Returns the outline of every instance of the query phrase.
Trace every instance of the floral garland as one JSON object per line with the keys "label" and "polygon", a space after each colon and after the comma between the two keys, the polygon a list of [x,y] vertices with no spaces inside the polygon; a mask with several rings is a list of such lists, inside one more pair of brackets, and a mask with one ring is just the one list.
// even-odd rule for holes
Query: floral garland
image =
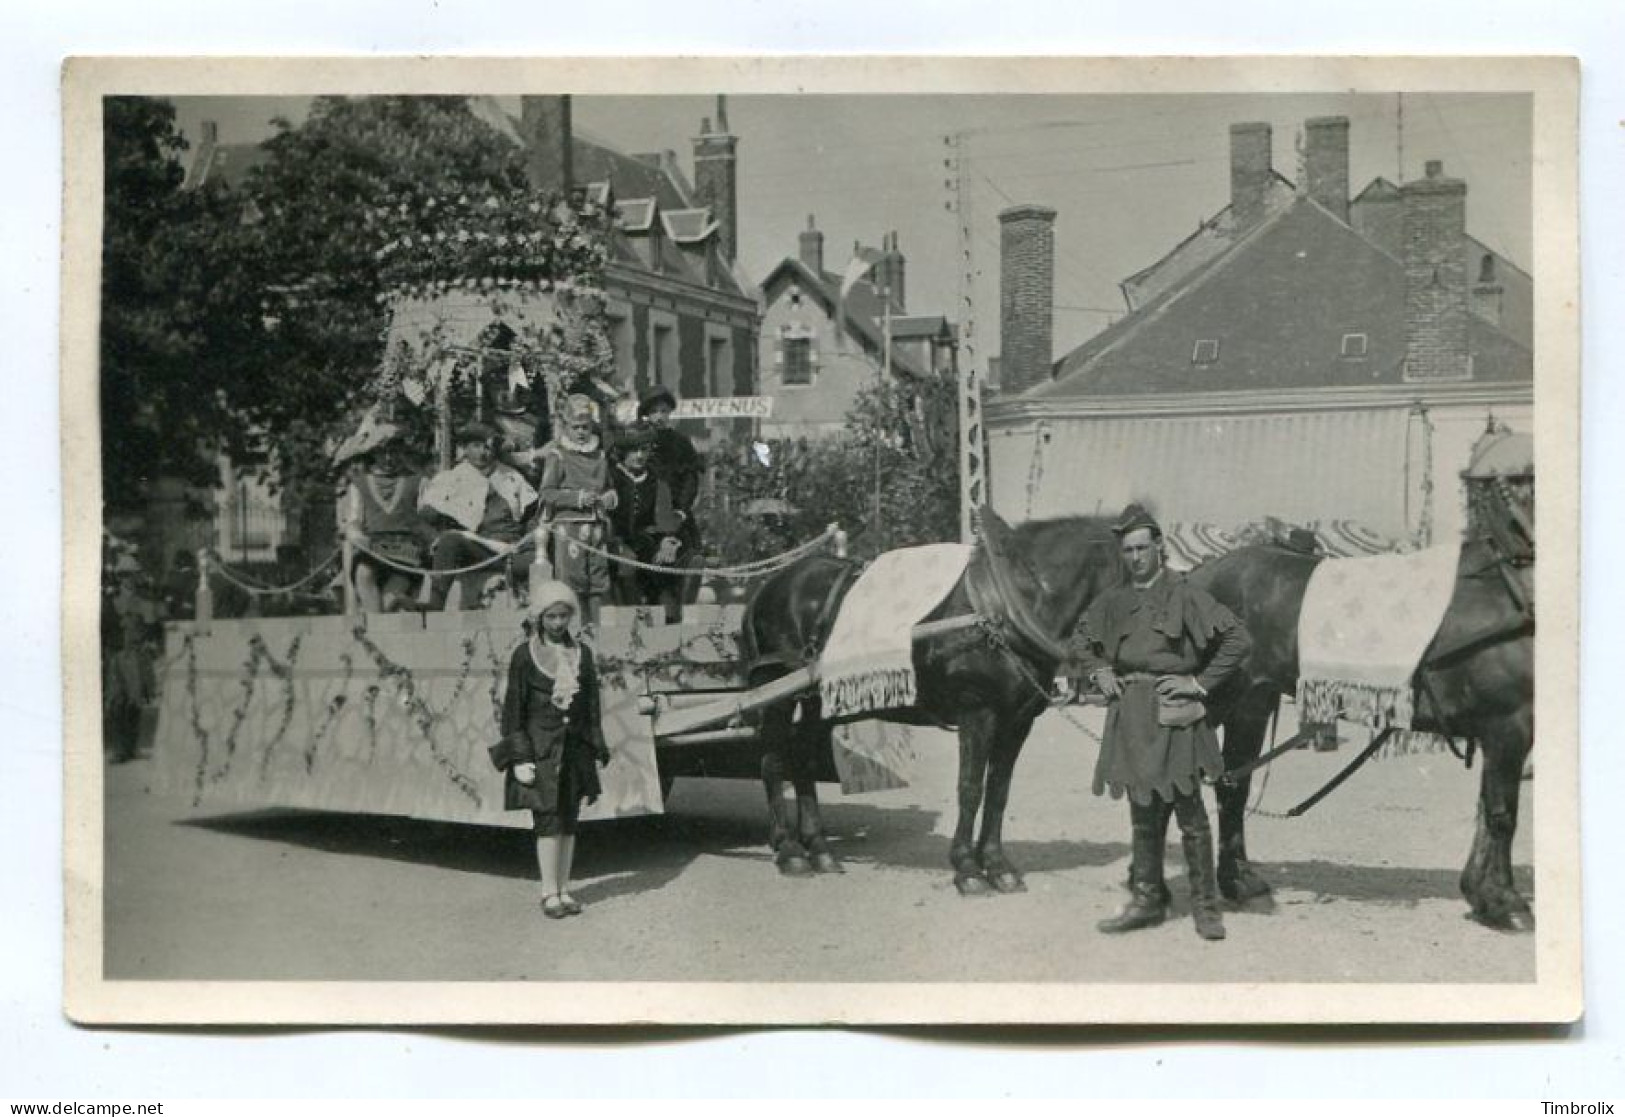
{"label": "floral garland", "polygon": [[[353,632],[354,637],[371,657],[381,676],[393,684],[402,703],[411,713],[430,750],[431,757],[452,784],[478,807],[482,801],[476,786],[446,755],[440,746],[434,732],[437,716],[417,693],[415,678],[409,669],[391,660],[379,646],[369,639],[363,627],[358,626]],[[375,700],[372,692],[380,689],[375,685],[369,689],[369,698]],[[371,731],[376,735],[376,724],[374,719],[370,724]]]}
{"label": "floral garland", "polygon": [[491,193],[481,197],[396,196],[366,217],[379,245],[374,253],[384,287],[399,292],[428,297],[460,288],[510,289],[522,286],[597,279],[608,260],[608,214],[591,204],[577,209],[555,193],[521,190],[505,194]]}
{"label": "floral garland", "polygon": [[353,677],[354,659],[348,652],[341,654],[340,659],[344,669],[344,674],[339,686],[339,691],[329,700],[322,723],[318,727],[307,746],[303,757],[306,774],[314,774],[316,756],[321,743],[329,732],[348,701],[348,685]]}
{"label": "floral garland", "polygon": [[274,676],[282,680],[284,684],[284,697],[280,720],[277,729],[261,753],[260,774],[262,781],[268,776],[269,764],[276,747],[284,738],[291,724],[295,708],[294,670],[302,643],[302,634],[295,634],[286,653],[286,663],[279,663],[266,651],[263,657]]}

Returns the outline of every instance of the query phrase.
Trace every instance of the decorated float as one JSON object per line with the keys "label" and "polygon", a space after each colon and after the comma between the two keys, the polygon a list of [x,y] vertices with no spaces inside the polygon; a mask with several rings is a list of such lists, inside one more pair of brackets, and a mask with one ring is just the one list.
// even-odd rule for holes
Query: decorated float
{"label": "decorated float", "polygon": [[[365,613],[358,605],[350,576],[358,544],[347,540],[338,553],[295,587],[272,587],[241,578],[207,550],[200,554],[195,620],[169,624],[159,669],[158,784],[200,811],[288,807],[523,827],[529,817],[503,810],[502,780],[485,751],[497,738],[508,658],[524,636],[523,582],[478,609]],[[526,191],[505,197],[400,198],[370,214],[389,313],[381,360],[368,392],[369,417],[416,433],[443,469],[452,463],[454,424],[477,418],[500,429],[511,452],[539,444],[568,394],[589,394],[609,418],[627,393],[604,328],[601,280],[607,215],[588,201]],[[583,813],[588,820],[660,813],[672,781],[679,776],[758,777],[760,755],[747,729],[726,726],[688,733],[658,734],[652,712],[710,700],[744,687],[737,635],[742,606],[687,605],[675,624],[659,608],[606,607],[592,639],[602,675],[604,727],[613,758],[603,773],[604,795]],[[220,619],[212,614],[210,574],[228,577],[250,596],[295,592],[334,580],[344,601],[341,614],[309,617]],[[855,790],[899,784],[898,776],[869,760],[854,728],[837,744],[823,775]],[[844,547],[844,537],[835,528],[784,555],[708,572],[717,580],[747,582],[815,549]],[[529,570],[531,580],[551,575],[544,557]],[[545,525],[538,528],[536,554],[546,555]],[[896,733],[880,742],[898,759]]]}

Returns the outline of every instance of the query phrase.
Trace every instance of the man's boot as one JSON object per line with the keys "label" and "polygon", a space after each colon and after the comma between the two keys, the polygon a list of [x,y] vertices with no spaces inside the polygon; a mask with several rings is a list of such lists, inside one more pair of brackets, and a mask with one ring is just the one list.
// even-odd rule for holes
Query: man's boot
{"label": "man's boot", "polygon": [[1186,858],[1191,889],[1193,918],[1198,935],[1205,940],[1216,941],[1226,937],[1221,911],[1212,834],[1205,811],[1198,797],[1190,796],[1190,807],[1182,800],[1179,812],[1182,834],[1182,844]]}
{"label": "man's boot", "polygon": [[1163,871],[1164,850],[1168,813],[1161,800],[1154,800],[1150,805],[1131,804],[1132,848],[1130,875],[1131,900],[1118,915],[1096,923],[1102,933],[1120,933],[1152,927],[1162,923],[1166,916],[1167,894]]}

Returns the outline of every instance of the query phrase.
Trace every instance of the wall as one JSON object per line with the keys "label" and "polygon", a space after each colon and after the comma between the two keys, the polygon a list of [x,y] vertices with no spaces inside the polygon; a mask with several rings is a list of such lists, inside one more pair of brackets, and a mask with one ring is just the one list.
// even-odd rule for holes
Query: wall
{"label": "wall", "polygon": [[1130,500],[1148,500],[1166,522],[1206,522],[1227,528],[1271,516],[1299,524],[1350,518],[1393,539],[1410,538],[1421,524],[1423,475],[1433,479],[1433,542],[1457,539],[1465,521],[1459,475],[1490,411],[1516,429],[1531,430],[1532,405],[1512,399],[1487,405],[1483,400],[1430,404],[1431,454],[1424,447],[1421,420],[1402,397],[1363,408],[1260,408],[1249,410],[1129,410],[1017,422],[999,421],[990,432],[990,500],[1001,515],[1013,521],[1081,513],[1114,513]]}
{"label": "wall", "polygon": [[[803,294],[799,307],[792,306],[789,287],[765,311],[758,351],[759,394],[774,397],[773,420],[762,423],[761,432],[766,437],[809,437],[832,434],[844,429],[846,416],[860,388],[873,384],[879,374],[877,364],[862,350],[858,342],[836,330],[834,322],[810,294]],[[778,356],[778,343],[785,327],[808,330],[814,343],[815,363],[811,384],[787,385],[782,382],[782,369]]]}

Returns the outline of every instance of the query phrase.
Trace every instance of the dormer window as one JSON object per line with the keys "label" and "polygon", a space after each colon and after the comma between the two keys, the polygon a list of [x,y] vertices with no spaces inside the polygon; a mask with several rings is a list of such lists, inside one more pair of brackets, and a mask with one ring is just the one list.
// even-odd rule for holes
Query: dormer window
{"label": "dormer window", "polygon": [[1350,332],[1342,335],[1340,346],[1340,357],[1349,360],[1361,360],[1367,356],[1368,348],[1368,335],[1362,332]]}
{"label": "dormer window", "polygon": [[1215,339],[1202,339],[1196,341],[1193,349],[1192,360],[1193,365],[1203,366],[1216,363],[1219,358],[1219,341]]}

